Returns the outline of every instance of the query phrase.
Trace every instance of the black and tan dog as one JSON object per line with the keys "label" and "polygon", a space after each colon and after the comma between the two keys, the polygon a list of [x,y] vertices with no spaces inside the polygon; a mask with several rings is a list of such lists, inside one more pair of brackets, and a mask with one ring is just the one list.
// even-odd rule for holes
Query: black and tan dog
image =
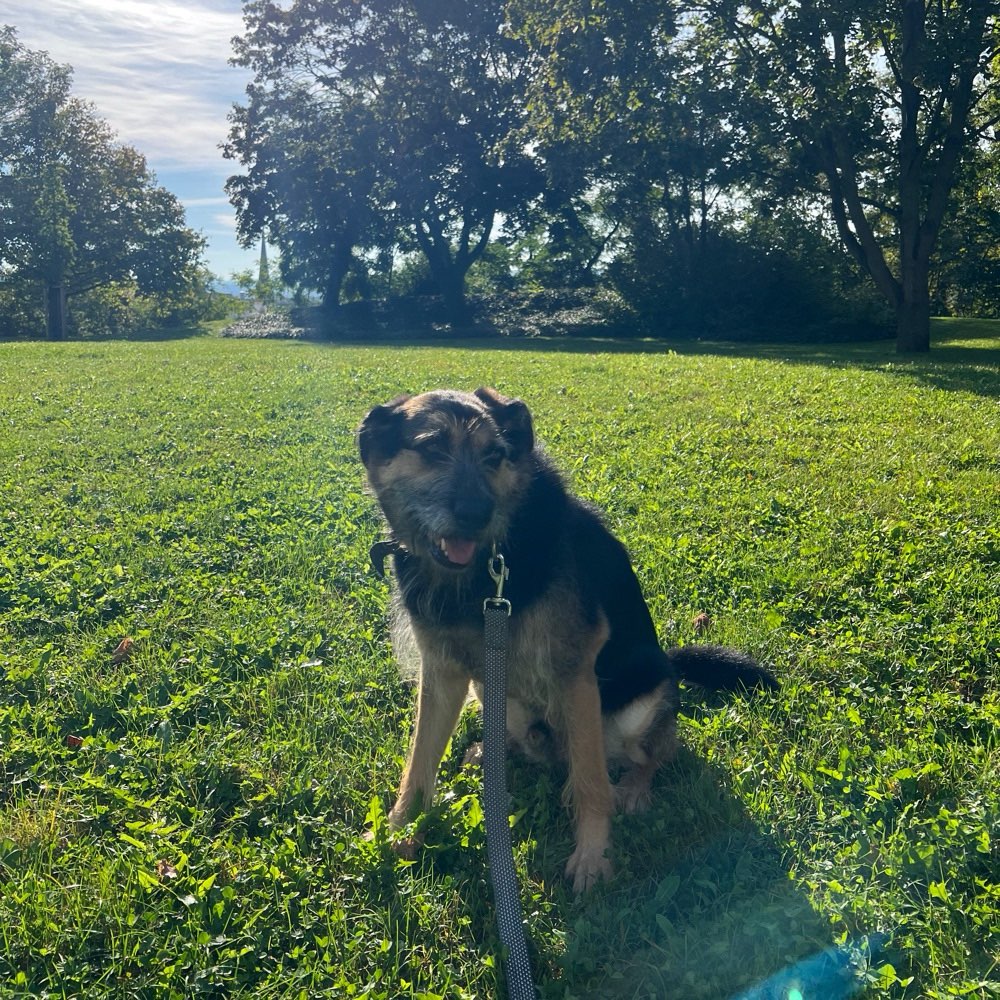
{"label": "black and tan dog", "polygon": [[[575,818],[576,847],[565,869],[577,892],[610,875],[609,828],[614,807],[634,812],[648,803],[653,774],[674,753],[679,676],[713,688],[776,687],[773,677],[746,655],[700,643],[664,652],[625,549],[609,532],[596,511],[569,493],[549,459],[536,445],[528,406],[485,387],[473,394],[439,390],[373,407],[360,426],[358,441],[367,476],[391,530],[399,620],[415,641],[421,659],[416,723],[408,760],[389,823],[400,828],[431,802],[439,763],[472,683],[479,694],[483,673],[483,600],[496,592],[487,567],[494,544],[504,554],[510,575],[504,594],[512,603],[508,665],[508,727],[511,744],[530,754],[557,755],[568,767],[567,793]],[[616,786],[611,785],[608,767],[624,769]]]}

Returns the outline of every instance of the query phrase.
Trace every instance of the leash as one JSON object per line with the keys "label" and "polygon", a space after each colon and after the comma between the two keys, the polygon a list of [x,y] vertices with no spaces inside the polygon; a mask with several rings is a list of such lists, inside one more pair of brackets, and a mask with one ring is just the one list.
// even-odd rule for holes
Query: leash
{"label": "leash", "polygon": [[[483,706],[484,727],[483,750],[483,808],[486,832],[488,865],[499,934],[505,951],[504,968],[509,1000],[536,1000],[525,935],[518,882],[514,865],[508,810],[509,801],[506,779],[506,663],[512,605],[503,596],[504,585],[509,575],[504,556],[498,552],[495,543],[487,567],[496,587],[496,595],[483,600],[485,654]],[[380,579],[385,579],[384,560],[402,549],[396,539],[380,540],[371,546],[369,554],[372,569]]]}
{"label": "leash", "polygon": [[520,897],[511,844],[506,776],[506,662],[511,604],[503,595],[504,584],[509,576],[504,557],[494,546],[487,568],[496,586],[496,595],[485,600],[483,605],[485,658],[484,671],[483,805],[486,831],[488,863],[499,934],[506,952],[504,962],[508,997],[512,1000],[532,1000],[536,997],[525,936]]}

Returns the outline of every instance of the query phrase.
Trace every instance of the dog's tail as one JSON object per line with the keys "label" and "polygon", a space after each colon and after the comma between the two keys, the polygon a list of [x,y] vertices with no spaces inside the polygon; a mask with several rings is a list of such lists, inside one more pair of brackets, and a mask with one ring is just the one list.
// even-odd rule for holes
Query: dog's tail
{"label": "dog's tail", "polygon": [[778,690],[780,686],[773,674],[747,654],[730,648],[710,644],[696,643],[666,650],[666,654],[676,672],[682,679],[707,689],[729,691]]}

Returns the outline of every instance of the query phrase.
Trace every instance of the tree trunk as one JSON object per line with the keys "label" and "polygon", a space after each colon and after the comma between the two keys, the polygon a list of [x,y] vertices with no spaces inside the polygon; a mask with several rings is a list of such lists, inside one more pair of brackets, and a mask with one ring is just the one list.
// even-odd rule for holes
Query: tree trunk
{"label": "tree trunk", "polygon": [[901,7],[901,51],[899,65],[900,109],[900,136],[898,156],[899,242],[899,280],[896,304],[897,330],[896,353],[928,352],[930,345],[929,260],[933,239],[928,239],[929,223],[925,226],[921,214],[926,156],[921,146],[919,119],[923,99],[920,84],[926,58],[926,14],[923,0],[903,0]]}
{"label": "tree trunk", "polygon": [[470,319],[468,306],[465,295],[465,280],[468,264],[463,267],[458,254],[453,254],[441,229],[435,231],[418,224],[415,229],[419,245],[428,263],[433,280],[437,286],[442,299],[449,324],[456,328],[467,326]]}
{"label": "tree trunk", "polygon": [[[414,232],[442,298],[448,322],[453,328],[460,329],[471,325],[472,318],[465,292],[466,276],[472,264],[482,256],[488,244],[495,216],[495,209],[491,208],[482,214],[478,223],[472,215],[464,215],[462,229],[454,246],[445,231],[442,221],[430,215],[416,221]],[[478,224],[479,229],[478,238],[471,240]]]}
{"label": "tree trunk", "polygon": [[351,265],[351,244],[346,247],[335,245],[332,250],[326,284],[323,293],[322,308],[324,312],[330,316],[335,316],[339,311],[342,286]]}
{"label": "tree trunk", "polygon": [[926,261],[912,260],[904,263],[901,285],[901,294],[896,308],[897,330],[896,349],[898,353],[917,353],[930,351],[930,316],[929,267]]}
{"label": "tree trunk", "polygon": [[453,265],[446,270],[435,275],[435,279],[440,289],[448,321],[453,328],[460,328],[468,326],[471,320],[470,312],[465,294],[465,274],[459,266]]}
{"label": "tree trunk", "polygon": [[48,283],[45,290],[46,304],[47,338],[52,341],[61,341],[66,339],[66,298],[64,285],[56,283]]}

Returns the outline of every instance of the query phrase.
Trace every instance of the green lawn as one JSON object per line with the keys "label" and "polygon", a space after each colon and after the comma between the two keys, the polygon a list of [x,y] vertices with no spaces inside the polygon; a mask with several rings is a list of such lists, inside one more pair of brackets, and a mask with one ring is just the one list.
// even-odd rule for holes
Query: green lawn
{"label": "green lawn", "polygon": [[[530,402],[541,438],[579,492],[599,503],[630,549],[665,643],[692,641],[695,614],[711,614],[711,639],[747,649],[772,664],[785,685],[776,698],[687,698],[680,759],[661,774],[649,814],[615,819],[615,881],[576,901],[560,878],[572,837],[555,776],[512,766],[516,851],[539,990],[544,998],[672,997],[680,1000],[989,997],[1000,995],[1000,327],[955,321],[939,324],[931,358],[900,361],[887,346],[748,348],[528,342],[377,348],[203,338],[143,343],[0,343],[0,996],[493,997],[499,980],[476,777],[458,765],[478,721],[465,715],[415,864],[361,835],[389,803],[405,753],[412,699],[386,648],[386,586],[367,573],[367,549],[380,530],[354,451],[353,431],[369,406],[405,390],[490,384]],[[124,661],[112,656],[123,637],[135,641]]]}

